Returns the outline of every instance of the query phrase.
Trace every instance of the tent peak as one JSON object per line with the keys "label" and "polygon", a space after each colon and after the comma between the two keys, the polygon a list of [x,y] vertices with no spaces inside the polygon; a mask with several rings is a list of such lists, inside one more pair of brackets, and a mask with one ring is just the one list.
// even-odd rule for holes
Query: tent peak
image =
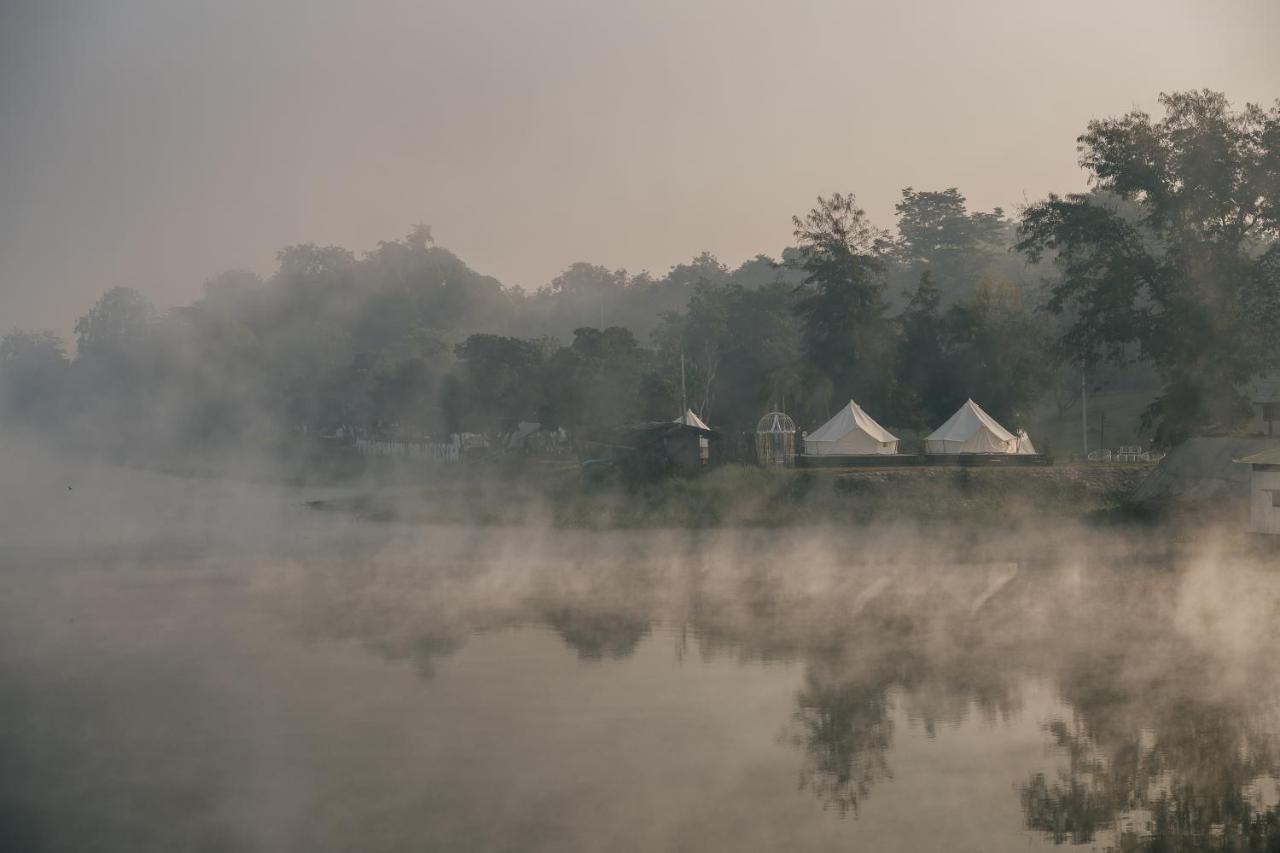
{"label": "tent peak", "polygon": [[704,421],[695,413],[690,409],[687,408],[683,414],[673,422],[706,430],[710,429]]}
{"label": "tent peak", "polygon": [[821,446],[834,447],[838,445],[845,447],[854,447],[859,444],[859,440],[846,438],[852,434],[863,436],[875,447],[869,450],[850,450],[846,452],[896,452],[898,439],[870,416],[853,399],[840,407],[836,413],[825,423],[806,436],[806,452],[813,453],[815,448]]}
{"label": "tent peak", "polygon": [[935,453],[977,452],[1006,453],[1016,452],[1017,437],[998,423],[975,402],[970,398],[941,426],[925,439],[926,452]]}

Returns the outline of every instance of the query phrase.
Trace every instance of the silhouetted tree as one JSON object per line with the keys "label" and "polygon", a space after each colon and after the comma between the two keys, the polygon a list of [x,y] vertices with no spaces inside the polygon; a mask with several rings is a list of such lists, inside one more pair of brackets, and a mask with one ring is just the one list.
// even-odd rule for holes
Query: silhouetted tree
{"label": "silhouetted tree", "polygon": [[1234,427],[1250,412],[1241,387],[1276,362],[1274,335],[1280,319],[1280,250],[1274,244],[1280,230],[1280,106],[1266,111],[1252,104],[1234,112],[1224,95],[1206,90],[1161,95],[1166,116],[1158,122],[1142,111],[1091,122],[1079,140],[1082,164],[1098,188],[1130,205],[1109,204],[1104,193],[1053,195],[1024,211],[1019,247],[1034,259],[1051,255],[1062,274],[1051,290],[1050,309],[1074,315],[1062,339],[1065,350],[1081,363],[1091,364],[1102,358],[1123,359],[1136,353],[1157,367],[1165,387],[1143,416],[1166,445],[1202,429]]}
{"label": "silhouetted tree", "polygon": [[34,422],[46,422],[56,414],[66,387],[69,363],[63,343],[54,332],[46,330],[31,331],[14,330],[0,338],[0,413],[18,416]]}
{"label": "silhouetted tree", "polygon": [[852,195],[835,194],[828,199],[819,197],[817,205],[803,218],[793,216],[794,234],[799,254],[795,265],[805,273],[802,294],[795,308],[802,321],[802,344],[807,372],[820,381],[820,398],[814,401],[816,409],[829,410],[831,400],[858,399],[873,410],[884,410],[892,395],[893,376],[890,368],[894,346],[893,327],[885,321],[884,280],[884,253],[888,245],[886,234],[872,225]]}
{"label": "silhouetted tree", "polygon": [[902,390],[896,401],[895,421],[903,426],[922,428],[937,424],[955,410],[953,403],[960,392],[954,387],[951,362],[946,345],[946,325],[940,308],[941,294],[935,283],[932,270],[925,270],[899,319],[901,334],[896,370]]}
{"label": "silhouetted tree", "polygon": [[896,205],[898,237],[893,247],[893,255],[911,281],[928,271],[944,303],[970,297],[981,280],[990,276],[1007,254],[1011,226],[998,207],[992,213],[968,212],[965,197],[954,187],[939,191],[917,191],[910,187],[902,190],[902,200]]}
{"label": "silhouetted tree", "polygon": [[539,415],[543,424],[570,427],[608,425],[663,415],[647,410],[648,401],[644,382],[653,365],[653,353],[641,347],[629,331],[618,326],[602,330],[586,327],[575,330],[573,343],[554,352],[546,363],[540,387],[544,389]]}
{"label": "silhouetted tree", "polygon": [[128,356],[147,333],[156,316],[155,310],[151,303],[137,291],[129,288],[117,287],[105,293],[91,309],[75,325],[77,344],[77,362],[99,365],[108,368]]}
{"label": "silhouetted tree", "polygon": [[951,307],[945,316],[947,386],[934,388],[935,401],[943,405],[940,413],[952,411],[968,397],[981,400],[995,418],[1025,424],[1030,416],[1030,406],[1042,397],[1052,377],[1054,362],[1052,329],[1045,315],[1025,309],[1016,288],[982,287],[972,296]]}
{"label": "silhouetted tree", "polygon": [[495,432],[511,430],[521,420],[536,420],[541,400],[541,384],[539,380],[547,346],[543,343],[487,334],[471,335],[457,347],[460,375],[455,397],[445,402],[453,408],[451,418],[465,430]]}

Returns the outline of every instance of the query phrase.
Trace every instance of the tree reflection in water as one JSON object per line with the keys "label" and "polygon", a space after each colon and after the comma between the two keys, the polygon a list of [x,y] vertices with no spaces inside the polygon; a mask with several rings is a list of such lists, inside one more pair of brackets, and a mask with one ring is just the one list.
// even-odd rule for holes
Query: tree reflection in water
{"label": "tree reflection in water", "polygon": [[1059,721],[1049,726],[1056,744],[1070,755],[1070,766],[1051,782],[1042,774],[1035,774],[1020,792],[1028,827],[1048,834],[1055,843],[1093,844],[1104,831],[1113,831],[1121,850],[1148,851],[1218,850],[1229,851],[1280,851],[1280,820],[1274,805],[1257,808],[1248,793],[1257,779],[1273,773],[1271,762],[1246,752],[1238,733],[1222,727],[1224,720],[1199,717],[1182,731],[1163,733],[1150,747],[1135,740],[1114,746],[1114,755],[1099,749],[1091,737]]}
{"label": "tree reflection in water", "polygon": [[800,775],[800,788],[812,791],[823,803],[824,807],[834,807],[842,814],[857,813],[861,801],[867,797],[875,783],[892,776],[887,760],[894,730],[884,686],[855,684],[825,685],[810,672],[804,688],[797,697],[797,709],[794,716],[797,731],[792,737],[792,742],[803,750],[805,763]]}
{"label": "tree reflection in water", "polygon": [[[1165,636],[1133,650],[1142,667],[1125,654],[1081,655],[1063,673],[1061,687],[1075,714],[1070,720],[1052,720],[1045,726],[1052,742],[1067,758],[1067,766],[1052,780],[1037,772],[1020,790],[1028,828],[1048,834],[1055,843],[1092,844],[1106,833],[1125,851],[1280,851],[1280,818],[1275,803],[1258,802],[1258,785],[1278,775],[1276,733],[1264,690],[1246,696],[1222,695],[1215,685],[1215,663],[1176,637]],[[1269,680],[1259,673],[1258,688]]]}
{"label": "tree reflection in water", "polygon": [[[989,721],[1007,718],[1019,707],[1017,633],[1007,630],[1002,618],[977,618],[972,603],[988,586],[984,566],[965,566],[959,574],[941,575],[944,582],[922,583],[920,579],[899,574],[888,584],[876,578],[851,590],[855,618],[834,616],[806,621],[811,633],[801,655],[805,662],[805,682],[797,694],[788,740],[801,751],[800,787],[816,796],[825,807],[855,817],[877,784],[894,779],[890,759],[897,716],[920,728],[930,740],[940,724],[957,725],[976,712]],[[1011,604],[1026,594],[1016,586],[1002,590]],[[874,606],[858,607],[868,589],[875,590]]]}
{"label": "tree reflection in water", "polygon": [[671,630],[679,663],[694,640],[700,657],[800,664],[804,672],[782,740],[797,751],[799,786],[839,815],[858,814],[876,788],[893,780],[893,748],[902,726],[918,727],[928,738],[977,714],[992,724],[1016,717],[1029,684],[1052,685],[1067,710],[1061,719],[1042,721],[1062,771],[1030,774],[1021,765],[1011,771],[1027,828],[1053,841],[1137,851],[1280,850],[1280,828],[1273,788],[1280,788],[1279,666],[1272,651],[1280,641],[1280,579],[1265,565],[1210,562],[1207,568],[1124,540],[1090,540],[1088,548],[1058,556],[1040,542],[1036,561],[1017,563],[1024,540],[957,555],[946,537],[923,541],[903,557],[900,537],[869,538],[845,549],[730,534],[663,546],[640,534],[596,537],[566,535],[557,552],[511,555],[501,546],[480,560],[469,538],[420,566],[416,554],[395,561],[382,552],[369,566],[310,565],[269,587],[278,611],[308,634],[358,640],[383,656],[414,661],[421,676],[476,634],[509,627],[544,625],[587,663],[629,658],[657,625]]}
{"label": "tree reflection in water", "polygon": [[623,611],[594,611],[565,607],[546,613],[545,621],[566,644],[576,650],[580,660],[595,661],[607,658],[624,659],[632,654],[640,642],[650,632],[650,623],[648,619]]}

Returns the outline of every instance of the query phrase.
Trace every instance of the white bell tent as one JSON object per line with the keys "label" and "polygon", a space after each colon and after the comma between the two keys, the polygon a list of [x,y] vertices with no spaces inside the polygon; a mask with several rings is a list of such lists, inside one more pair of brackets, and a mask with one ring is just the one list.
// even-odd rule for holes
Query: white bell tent
{"label": "white bell tent", "polygon": [[925,452],[931,454],[1016,454],[1022,452],[1034,452],[1029,439],[1025,438],[1025,445],[1030,451],[1019,451],[1020,439],[1002,426],[970,399],[949,419],[925,440]]}
{"label": "white bell tent", "polygon": [[805,438],[805,454],[811,456],[844,455],[897,454],[899,440],[878,423],[852,400],[827,422]]}
{"label": "white bell tent", "polygon": [[701,429],[706,430],[710,429],[704,421],[695,413],[690,409],[686,409],[685,414],[681,417],[677,418],[674,422]]}

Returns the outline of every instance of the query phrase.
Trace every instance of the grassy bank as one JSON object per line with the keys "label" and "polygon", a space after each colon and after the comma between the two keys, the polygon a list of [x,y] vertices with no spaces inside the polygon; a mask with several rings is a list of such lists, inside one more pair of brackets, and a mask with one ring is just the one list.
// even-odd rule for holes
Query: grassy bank
{"label": "grassy bank", "polygon": [[372,486],[353,497],[319,503],[318,508],[342,510],[368,518],[414,522],[501,523],[548,523],[565,527],[607,528],[752,526],[765,527],[812,523],[869,524],[879,521],[936,521],[1016,524],[1040,518],[1100,519],[1124,515],[1129,496],[1148,469],[1144,467],[1063,466],[1016,469],[953,469],[923,468],[884,470],[772,470],[727,464],[699,476],[635,485],[585,482],[575,466],[539,464],[521,460],[505,460],[477,466],[441,466],[425,471],[421,485]]}

